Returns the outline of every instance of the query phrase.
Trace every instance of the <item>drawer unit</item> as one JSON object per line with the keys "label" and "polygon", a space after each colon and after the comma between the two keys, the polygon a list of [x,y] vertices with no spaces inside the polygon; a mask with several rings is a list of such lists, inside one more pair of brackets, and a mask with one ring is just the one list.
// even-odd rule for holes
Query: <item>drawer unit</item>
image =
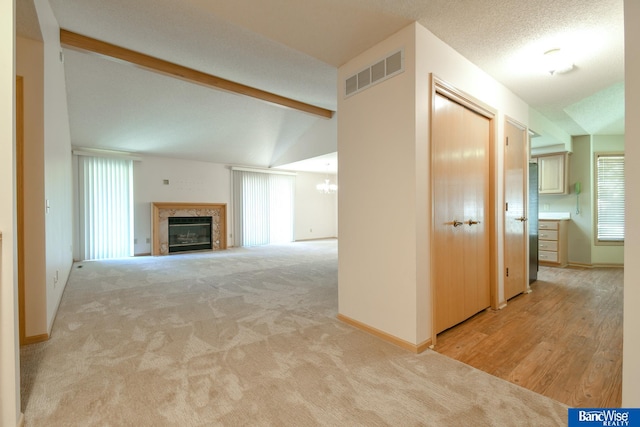
{"label": "drawer unit", "polygon": [[557,252],[558,248],[558,244],[557,240],[539,240],[539,250],[542,251],[550,251]]}
{"label": "drawer unit", "polygon": [[540,265],[555,266],[563,267],[567,265],[567,245],[568,241],[567,230],[567,220],[539,220],[538,244],[539,250],[539,261]]}
{"label": "drawer unit", "polygon": [[539,261],[542,263],[557,263],[558,259],[558,253],[555,251],[539,251]]}
{"label": "drawer unit", "polygon": [[539,239],[543,240],[556,241],[558,240],[558,231],[539,230]]}
{"label": "drawer unit", "polygon": [[539,226],[539,230],[558,230],[560,221],[544,220],[540,220]]}

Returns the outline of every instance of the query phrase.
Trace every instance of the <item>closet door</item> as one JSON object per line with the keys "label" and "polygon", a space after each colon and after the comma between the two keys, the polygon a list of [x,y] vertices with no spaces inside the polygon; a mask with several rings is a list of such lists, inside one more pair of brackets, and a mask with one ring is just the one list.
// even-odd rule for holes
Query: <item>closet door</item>
{"label": "closet door", "polygon": [[489,150],[490,122],[487,118],[436,92],[434,103],[434,112],[432,120],[432,173],[434,226],[435,314],[436,332],[440,332],[459,323],[490,305],[490,242],[486,217],[488,211],[489,189]]}
{"label": "closet door", "polygon": [[460,155],[462,148],[462,129],[460,125],[463,121],[463,108],[437,93],[435,99],[435,113],[432,119],[432,167],[434,230],[434,262],[436,292],[435,293],[436,331],[439,332],[457,323],[464,318],[465,310],[464,304],[465,296],[465,272],[462,266],[465,249],[464,244],[464,171]]}
{"label": "closet door", "polygon": [[462,138],[461,160],[464,179],[464,195],[463,200],[465,212],[464,221],[464,264],[466,293],[465,294],[465,315],[463,320],[490,306],[490,242],[486,215],[489,211],[489,150],[490,122],[487,118],[464,107],[460,106],[464,111],[462,127],[464,131]]}

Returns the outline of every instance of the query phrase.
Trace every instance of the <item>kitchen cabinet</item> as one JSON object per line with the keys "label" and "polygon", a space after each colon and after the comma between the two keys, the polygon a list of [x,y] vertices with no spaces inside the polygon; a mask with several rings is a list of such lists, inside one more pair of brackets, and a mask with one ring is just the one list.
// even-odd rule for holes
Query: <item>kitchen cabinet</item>
{"label": "kitchen cabinet", "polygon": [[539,220],[538,242],[539,254],[539,264],[549,266],[565,267],[568,263],[568,227],[567,220]]}
{"label": "kitchen cabinet", "polygon": [[557,153],[540,155],[535,158],[538,165],[538,172],[539,194],[543,195],[564,194],[568,194],[568,174],[569,170],[568,157],[568,153]]}

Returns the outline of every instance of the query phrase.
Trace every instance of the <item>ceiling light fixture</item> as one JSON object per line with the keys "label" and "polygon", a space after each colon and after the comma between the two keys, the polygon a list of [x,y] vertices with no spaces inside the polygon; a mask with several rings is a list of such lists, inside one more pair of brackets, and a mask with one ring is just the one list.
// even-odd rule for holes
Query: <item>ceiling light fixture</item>
{"label": "ceiling light fixture", "polygon": [[337,185],[335,184],[331,184],[330,181],[328,172],[330,164],[327,164],[327,176],[324,182],[317,184],[316,188],[320,193],[327,194],[333,194],[337,192]]}
{"label": "ceiling light fixture", "polygon": [[544,62],[545,70],[551,75],[566,73],[574,69],[574,63],[570,60],[562,50],[558,48],[553,49],[549,50],[544,53]]}

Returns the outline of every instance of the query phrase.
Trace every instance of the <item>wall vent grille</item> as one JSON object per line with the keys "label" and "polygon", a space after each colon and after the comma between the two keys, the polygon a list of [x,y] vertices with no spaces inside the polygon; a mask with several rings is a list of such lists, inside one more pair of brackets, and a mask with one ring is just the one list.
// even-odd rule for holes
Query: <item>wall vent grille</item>
{"label": "wall vent grille", "polygon": [[391,54],[349,77],[345,81],[345,98],[353,95],[365,89],[392,77],[404,71],[404,50],[402,49]]}

